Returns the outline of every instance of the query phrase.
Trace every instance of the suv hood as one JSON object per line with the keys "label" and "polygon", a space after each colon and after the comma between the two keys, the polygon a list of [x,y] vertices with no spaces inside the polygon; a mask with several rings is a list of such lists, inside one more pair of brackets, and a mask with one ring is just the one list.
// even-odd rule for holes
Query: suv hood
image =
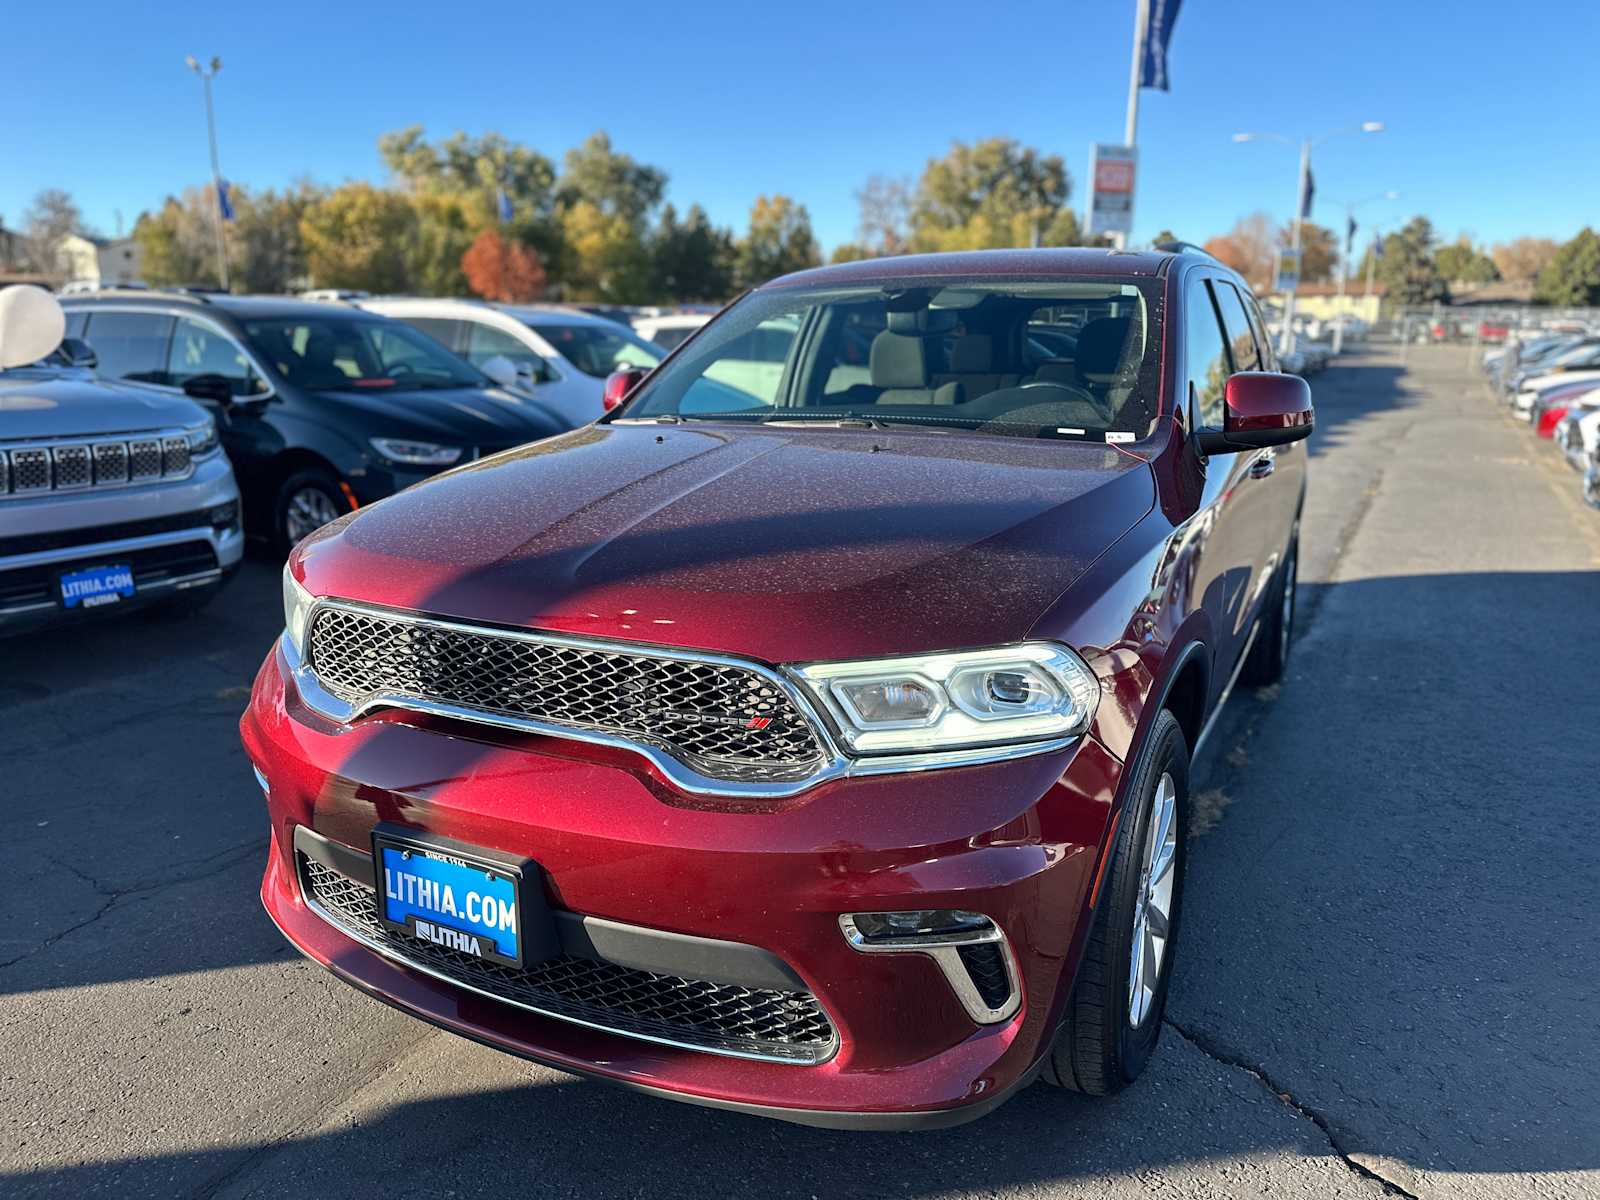
{"label": "suv hood", "polygon": [[571,423],[538,400],[498,387],[464,387],[460,388],[404,390],[384,389],[341,389],[307,393],[317,400],[332,400],[386,420],[399,416],[409,428],[404,435],[446,443],[500,449],[571,428]]}
{"label": "suv hood", "polygon": [[0,436],[9,439],[96,436],[202,424],[208,416],[200,406],[186,397],[140,388],[63,377],[61,372],[21,369],[0,373]]}
{"label": "suv hood", "polygon": [[777,662],[903,653],[1017,641],[1091,562],[1154,506],[1152,471],[1141,460],[1106,446],[956,434],[594,425],[448,472],[330,525],[305,542],[293,565],[311,591],[461,619],[721,651]]}

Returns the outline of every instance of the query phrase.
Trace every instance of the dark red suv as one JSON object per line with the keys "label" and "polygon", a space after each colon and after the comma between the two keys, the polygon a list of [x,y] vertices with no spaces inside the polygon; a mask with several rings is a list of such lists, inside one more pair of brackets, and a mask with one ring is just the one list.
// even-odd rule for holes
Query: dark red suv
{"label": "dark red suv", "polygon": [[1253,298],[1239,277],[1203,254],[1043,250],[866,261],[788,276],[747,294],[649,374],[612,380],[621,405],[593,426],[466,465],[330,524],[301,543],[284,570],[286,631],[262,667],[241,732],[268,799],[273,839],[261,893],[269,913],[297,948],[369,994],[452,1031],[538,1061],[687,1100],[819,1125],[885,1128],[950,1125],[986,1112],[1036,1077],[1098,1095],[1134,1080],[1156,1045],[1181,909],[1189,762],[1237,678],[1267,682],[1282,673],[1293,621],[1297,531],[1312,410],[1305,383],[1277,371]]}

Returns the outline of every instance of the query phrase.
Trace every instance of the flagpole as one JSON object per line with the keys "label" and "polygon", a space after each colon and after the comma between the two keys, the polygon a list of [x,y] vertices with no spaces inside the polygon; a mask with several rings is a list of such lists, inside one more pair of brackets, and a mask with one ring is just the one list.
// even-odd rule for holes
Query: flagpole
{"label": "flagpole", "polygon": [[[1136,148],[1139,106],[1140,76],[1143,53],[1143,45],[1147,30],[1149,0],[1136,0],[1129,87],[1125,129],[1125,145],[1131,149]],[[1118,249],[1126,249],[1131,233],[1134,195],[1130,193],[1129,206],[1129,233],[1115,234]],[[1135,154],[1135,180],[1138,176],[1137,158]]]}
{"label": "flagpole", "polygon": [[1306,183],[1310,163],[1311,139],[1304,139],[1301,144],[1301,150],[1297,193],[1295,201],[1292,238],[1292,246],[1297,264],[1295,287],[1290,289],[1285,302],[1284,328],[1280,341],[1280,353],[1287,355],[1295,349],[1295,338],[1293,323],[1299,271],[1299,256],[1302,240],[1302,221],[1306,198]]}
{"label": "flagpole", "polygon": [[221,181],[215,130],[211,82],[221,66],[220,58],[215,57],[211,60],[209,72],[191,55],[185,62],[201,79],[203,86],[213,184],[213,220],[221,286],[224,291],[230,291],[229,271],[223,225]]}

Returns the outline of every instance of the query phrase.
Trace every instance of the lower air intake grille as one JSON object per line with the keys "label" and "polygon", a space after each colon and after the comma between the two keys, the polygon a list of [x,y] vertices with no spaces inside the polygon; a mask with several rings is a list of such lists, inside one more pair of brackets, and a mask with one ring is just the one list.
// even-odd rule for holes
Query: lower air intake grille
{"label": "lower air intake grille", "polygon": [[333,605],[319,609],[310,632],[310,664],[322,686],[349,704],[384,693],[607,733],[664,750],[708,777],[729,780],[798,780],[815,773],[825,757],[815,732],[785,690],[761,672],[726,662],[662,656],[568,642],[556,636],[520,636],[487,628],[463,628],[410,617]]}
{"label": "lower air intake grille", "polygon": [[298,856],[304,894],[337,926],[428,971],[515,1005],[620,1034],[722,1054],[807,1065],[819,1063],[833,1055],[837,1040],[830,1021],[812,995],[660,975],[594,959],[565,956],[517,970],[391,932],[377,920],[372,890],[302,854]]}
{"label": "lower air intake grille", "polygon": [[1010,998],[1011,986],[1006,969],[1003,953],[998,943],[990,942],[959,947],[959,955],[963,965],[984,1002],[992,1009],[1001,1009]]}

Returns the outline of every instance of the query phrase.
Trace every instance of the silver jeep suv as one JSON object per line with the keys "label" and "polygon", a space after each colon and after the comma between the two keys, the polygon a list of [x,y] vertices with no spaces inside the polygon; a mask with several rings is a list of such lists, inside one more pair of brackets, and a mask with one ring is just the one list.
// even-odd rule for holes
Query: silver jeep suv
{"label": "silver jeep suv", "polygon": [[95,381],[84,367],[92,365],[92,350],[70,340],[43,363],[0,371],[0,635],[160,602],[196,609],[212,597],[239,564],[243,548],[238,489],[211,418],[191,399]]}

